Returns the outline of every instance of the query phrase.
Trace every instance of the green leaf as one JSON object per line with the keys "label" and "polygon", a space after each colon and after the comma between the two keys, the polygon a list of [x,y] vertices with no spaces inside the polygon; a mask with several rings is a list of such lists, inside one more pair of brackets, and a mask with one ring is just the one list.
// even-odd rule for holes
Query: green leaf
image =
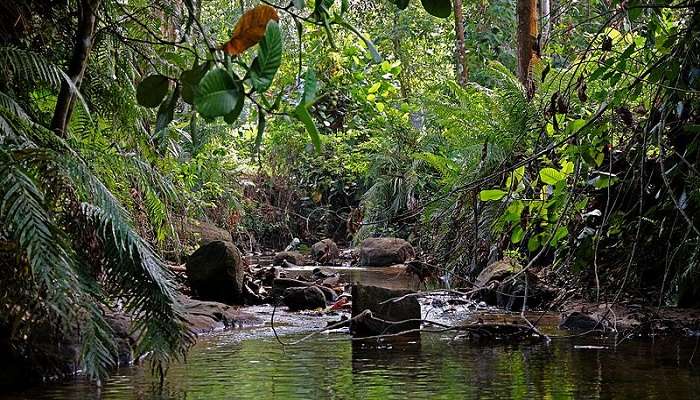
{"label": "green leaf", "polygon": [[521,242],[524,237],[525,232],[524,231],[521,226],[517,225],[513,230],[511,236],[511,241],[513,244],[517,244]]}
{"label": "green leaf", "polygon": [[540,246],[540,239],[538,235],[533,235],[528,241],[527,246],[529,251],[532,252],[536,251]]}
{"label": "green leaf", "polygon": [[257,134],[255,142],[255,153],[259,152],[260,145],[261,145],[266,124],[265,115],[261,107],[258,107],[258,119]]}
{"label": "green leaf", "polygon": [[309,134],[313,144],[317,152],[320,153],[321,147],[320,134],[306,106],[301,104],[295,108],[294,115],[305,125],[306,129]]}
{"label": "green leaf", "polygon": [[136,94],[137,102],[142,106],[151,108],[159,106],[166,95],[169,87],[169,80],[166,76],[160,75],[152,75],[145,78],[137,87]]}
{"label": "green leaf", "polygon": [[282,41],[281,34],[278,23],[274,20],[270,20],[267,25],[265,35],[259,43],[258,56],[254,59],[250,69],[250,75],[253,86],[257,92],[263,92],[269,88],[275,75],[281,64],[282,54]]}
{"label": "green leaf", "polygon": [[231,112],[234,108],[239,100],[243,95],[243,91],[240,82],[234,80],[230,74],[223,68],[217,68],[211,70],[203,77],[198,86],[194,102],[196,109],[203,117],[212,118],[225,115]]}
{"label": "green leaf", "polygon": [[502,199],[507,193],[506,191],[499,189],[489,189],[487,190],[482,190],[479,195],[481,201],[493,201]]}
{"label": "green leaf", "polygon": [[562,180],[566,179],[566,175],[563,173],[553,168],[548,167],[541,169],[539,174],[542,181],[547,184],[554,185]]}
{"label": "green leaf", "polygon": [[378,83],[373,84],[368,91],[369,94],[375,93],[379,90],[381,86],[381,82],[376,82]]}
{"label": "green leaf", "polygon": [[238,119],[243,109],[245,101],[245,97],[240,96],[237,101],[232,111],[224,116],[224,121],[229,124],[234,124]]}
{"label": "green leaf", "polygon": [[181,94],[183,101],[189,104],[193,104],[197,86],[207,71],[209,66],[209,62],[207,62],[197,66],[194,66],[191,70],[183,71],[180,77],[180,83],[182,87],[182,92]]}
{"label": "green leaf", "polygon": [[421,0],[424,9],[430,14],[437,17],[442,18],[446,18],[450,16],[452,11],[452,5],[450,0]]}
{"label": "green leaf", "polygon": [[173,119],[174,115],[174,111],[177,101],[180,96],[180,88],[179,84],[178,84],[169,98],[162,102],[159,108],[157,116],[156,124],[156,128],[155,132],[159,132],[166,128]]}
{"label": "green leaf", "polygon": [[560,240],[564,238],[569,234],[568,229],[567,227],[559,227],[555,233],[552,239],[552,245],[557,244]]}

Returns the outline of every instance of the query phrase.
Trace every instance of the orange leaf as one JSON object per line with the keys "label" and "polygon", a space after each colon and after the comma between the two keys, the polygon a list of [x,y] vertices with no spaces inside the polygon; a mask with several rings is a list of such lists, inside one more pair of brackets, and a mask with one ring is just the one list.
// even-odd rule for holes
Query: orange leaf
{"label": "orange leaf", "polygon": [[268,22],[271,20],[279,21],[279,17],[276,10],[272,7],[268,5],[259,5],[248,11],[238,20],[231,39],[222,45],[222,49],[227,53],[234,56],[242,53],[259,42],[264,36]]}

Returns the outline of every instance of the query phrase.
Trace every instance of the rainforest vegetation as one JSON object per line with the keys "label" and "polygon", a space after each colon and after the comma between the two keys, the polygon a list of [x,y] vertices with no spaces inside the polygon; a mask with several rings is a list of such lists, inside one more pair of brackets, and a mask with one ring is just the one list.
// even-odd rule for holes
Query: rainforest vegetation
{"label": "rainforest vegetation", "polygon": [[183,358],[194,339],[182,314],[176,281],[169,265],[178,264],[197,248],[182,229],[193,221],[205,221],[229,232],[243,253],[283,248],[295,237],[307,246],[328,237],[349,248],[369,237],[388,236],[409,240],[422,260],[438,269],[431,277],[449,287],[462,287],[492,262],[508,258],[536,271],[572,296],[595,301],[633,301],[652,306],[700,307],[700,2],[693,0],[171,0],[10,0],[0,6],[0,350],[48,366],[53,351],[46,338],[78,334],[80,368],[93,378],[104,377],[115,362],[115,342],[104,310],[121,309],[133,316],[137,350],[162,372],[174,360]]}

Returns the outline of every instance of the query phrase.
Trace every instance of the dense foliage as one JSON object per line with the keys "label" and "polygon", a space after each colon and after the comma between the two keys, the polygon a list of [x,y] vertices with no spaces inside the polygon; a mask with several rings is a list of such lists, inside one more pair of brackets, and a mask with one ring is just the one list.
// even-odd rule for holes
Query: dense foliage
{"label": "dense foliage", "polygon": [[[280,248],[295,236],[308,243],[328,235],[348,244],[376,234],[408,237],[452,284],[469,280],[490,262],[507,256],[576,284],[582,295],[618,300],[622,294],[661,304],[697,305],[700,255],[699,103],[700,77],[700,4],[689,0],[551,2],[551,9],[533,9],[527,0],[417,1],[330,0],[278,2],[66,0],[51,3],[23,0],[2,6],[0,20],[0,250],[5,273],[0,279],[0,335],[13,352],[31,358],[47,330],[62,335],[79,329],[83,347],[79,359],[89,374],[100,377],[115,359],[112,335],[104,320],[105,309],[122,309],[136,317],[140,352],[151,354],[158,367],[184,352],[193,339],[184,325],[173,279],[163,260],[179,260],[194,244],[180,239],[182,225],[193,219],[207,220],[232,232],[243,249]],[[457,3],[469,20],[449,19]]]}

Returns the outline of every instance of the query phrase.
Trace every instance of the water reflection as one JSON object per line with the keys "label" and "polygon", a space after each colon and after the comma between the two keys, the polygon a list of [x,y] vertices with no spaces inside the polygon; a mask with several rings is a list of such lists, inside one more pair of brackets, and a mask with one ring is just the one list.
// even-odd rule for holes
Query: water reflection
{"label": "water reflection", "polygon": [[421,340],[386,341],[370,344],[351,342],[343,335],[325,335],[291,348],[283,348],[271,337],[224,344],[215,338],[198,344],[192,351],[186,364],[172,366],[164,391],[157,390],[155,380],[146,368],[131,368],[120,370],[101,391],[81,380],[67,384],[38,387],[26,392],[2,395],[6,399],[311,399],[319,398],[348,399],[529,399],[536,398],[569,399],[695,399],[700,385],[700,373],[688,364],[695,345],[695,339],[626,342],[617,348],[590,348],[610,344],[597,339],[554,339],[551,344],[505,345],[473,345],[449,336],[423,336]]}

